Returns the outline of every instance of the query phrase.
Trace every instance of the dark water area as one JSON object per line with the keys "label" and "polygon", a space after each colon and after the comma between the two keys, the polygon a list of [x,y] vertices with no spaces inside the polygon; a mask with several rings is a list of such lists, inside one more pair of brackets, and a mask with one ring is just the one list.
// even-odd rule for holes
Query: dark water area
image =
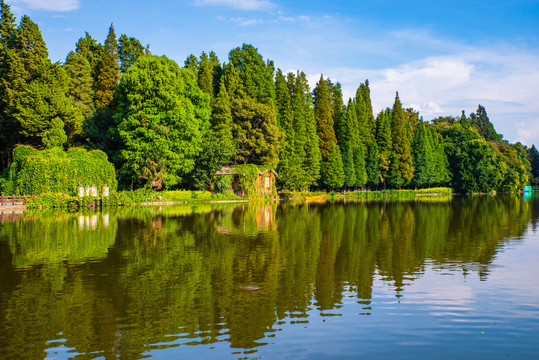
{"label": "dark water area", "polygon": [[180,206],[123,208],[80,212],[31,211],[21,215],[0,215],[0,359],[356,359],[538,359],[539,349],[539,196],[531,194],[442,198],[354,203],[185,205]]}

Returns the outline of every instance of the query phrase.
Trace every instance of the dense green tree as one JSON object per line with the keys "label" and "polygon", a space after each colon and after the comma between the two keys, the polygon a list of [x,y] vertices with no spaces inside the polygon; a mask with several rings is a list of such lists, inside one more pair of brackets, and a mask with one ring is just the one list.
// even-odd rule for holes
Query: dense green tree
{"label": "dense green tree", "polygon": [[94,84],[97,80],[98,74],[98,66],[101,61],[103,46],[90,36],[90,35],[87,31],[84,37],[82,37],[77,41],[76,46],[76,53],[81,55],[86,58],[90,66],[92,78],[94,79]]}
{"label": "dense green tree", "polygon": [[341,120],[341,116],[342,116],[345,110],[343,101],[341,85],[340,83],[333,84],[329,77],[326,82],[327,82],[328,89],[330,94],[332,111],[332,115],[334,127],[334,132],[336,133]]}
{"label": "dense green tree", "polygon": [[215,173],[225,164],[229,161],[234,154],[235,150],[233,146],[232,142],[226,141],[217,137],[211,132],[207,132],[203,139],[201,151],[195,160],[195,164],[194,169],[185,176],[184,183],[190,187],[199,190],[211,190],[213,187]]}
{"label": "dense green tree", "polygon": [[193,54],[190,54],[187,58],[184,63],[184,67],[187,69],[192,70],[195,74],[196,72],[197,74],[200,67],[200,62],[198,58]]}
{"label": "dense green tree", "polygon": [[326,162],[329,157],[329,154],[333,145],[337,143],[333,125],[331,98],[327,84],[322,75],[314,90],[314,112],[317,125],[317,131],[319,139],[319,146],[323,161]]}
{"label": "dense green tree", "polygon": [[45,131],[44,132],[42,141],[44,148],[48,148],[61,147],[67,142],[67,136],[64,130],[64,124],[62,120],[58,117],[57,117],[52,120],[50,128]]}
{"label": "dense green tree", "polygon": [[257,103],[253,98],[245,98],[241,99],[236,99],[232,102],[233,134],[235,145],[237,150],[235,158],[237,162],[268,165],[276,168],[279,158],[280,140],[282,136],[277,124],[276,114],[274,109],[273,100],[269,104]]}
{"label": "dense green tree", "polygon": [[366,169],[368,184],[372,186],[377,186],[380,182],[379,154],[379,150],[376,142],[374,140],[368,147],[366,162]]}
{"label": "dense green tree", "polygon": [[238,72],[241,83],[246,96],[250,97],[263,104],[268,104],[275,100],[274,66],[273,62],[269,60],[265,62],[262,56],[255,47],[249,44],[243,44],[241,48],[238,47],[229,52],[229,62],[235,67]]}
{"label": "dense green tree", "polygon": [[379,148],[380,155],[379,156],[379,161],[380,175],[383,182],[385,183],[389,171],[390,157],[393,150],[392,136],[391,131],[391,109],[387,108],[385,110],[380,112],[377,116],[376,125],[376,134],[375,139]]}
{"label": "dense green tree", "polygon": [[396,169],[399,173],[397,179],[402,179],[404,185],[410,182],[413,177],[413,163],[408,135],[406,130],[405,115],[397,92],[391,115],[391,129],[393,150],[396,156]]}
{"label": "dense green tree", "polygon": [[399,162],[396,153],[392,152],[389,159],[389,170],[388,175],[387,182],[390,187],[400,189],[405,183],[405,182],[399,169]]}
{"label": "dense green tree", "polygon": [[139,57],[145,55],[145,47],[141,44],[139,40],[133,37],[129,37],[123,33],[118,40],[118,55],[120,62],[120,72],[125,73],[129,67],[133,65]]}
{"label": "dense green tree", "polygon": [[369,84],[368,79],[364,83],[360,84],[356,92],[355,102],[355,106],[357,114],[359,133],[360,140],[364,145],[368,145],[375,139],[376,125],[373,115]]}
{"label": "dense green tree", "polygon": [[188,173],[194,169],[196,156],[201,152],[203,134],[208,130],[210,114],[209,97],[198,88],[194,74],[190,71],[181,69],[175,62],[163,57],[151,56],[142,57],[124,74],[118,88],[118,109],[115,115],[118,131],[116,135],[121,146],[118,156],[121,177],[125,180],[156,188],[175,186]]}
{"label": "dense green tree", "polygon": [[476,113],[470,114],[470,119],[471,125],[475,127],[478,130],[479,134],[485,138],[485,140],[490,141],[498,142],[502,140],[502,136],[498,134],[495,130],[493,125],[490,121],[488,117],[485,109],[483,106],[479,105]]}
{"label": "dense green tree", "polygon": [[226,90],[224,82],[221,82],[220,89],[212,107],[212,115],[211,117],[212,129],[216,137],[223,141],[231,144],[233,143],[232,126],[233,122],[232,115],[231,106],[228,94]]}
{"label": "dense green tree", "polygon": [[10,5],[6,4],[4,0],[0,0],[0,44],[6,48],[10,48],[10,42],[13,38],[16,32],[16,20],[14,15],[12,14]]}
{"label": "dense green tree", "polygon": [[443,134],[446,142],[446,151],[450,170],[453,176],[451,182],[455,190],[462,192],[490,192],[496,190],[499,186],[504,178],[507,170],[507,166],[504,162],[502,156],[495,150],[494,145],[487,143],[485,139],[473,128],[466,128],[459,123],[446,129]]}
{"label": "dense green tree", "polygon": [[533,144],[532,147],[528,149],[528,159],[531,165],[531,181],[536,185],[539,181],[539,152]]}
{"label": "dense green tree", "polygon": [[344,185],[345,179],[345,175],[343,166],[342,157],[339,147],[336,143],[333,143],[330,152],[328,159],[327,164],[324,169],[323,180],[324,184],[331,189],[336,189],[340,188]]}
{"label": "dense green tree", "polygon": [[120,80],[120,68],[118,50],[118,44],[115,33],[113,24],[111,24],[103,49],[101,59],[98,66],[98,74],[95,89],[95,99],[96,105],[102,108],[114,107],[114,91]]}
{"label": "dense green tree", "polygon": [[421,122],[416,129],[412,148],[414,171],[413,183],[418,187],[423,187],[433,182],[434,152],[430,138],[423,122]]}
{"label": "dense green tree", "polygon": [[354,162],[356,177],[356,182],[355,186],[362,188],[368,182],[368,178],[366,169],[365,156],[364,146],[360,143],[354,150]]}
{"label": "dense green tree", "polygon": [[438,133],[432,128],[429,128],[428,133],[428,139],[431,143],[432,155],[431,178],[430,177],[431,184],[436,184],[440,185],[445,184],[450,181],[451,177],[448,167],[448,162],[447,157],[445,151],[445,147],[444,142],[442,136]]}
{"label": "dense green tree", "polygon": [[350,145],[344,147],[343,156],[343,166],[345,178],[344,185],[349,188],[355,187],[357,183],[356,169],[354,161],[353,151]]}
{"label": "dense green tree", "polygon": [[85,119],[87,119],[93,115],[94,110],[93,99],[94,93],[92,88],[93,84],[90,65],[85,57],[75,52],[70,52],[67,57],[64,66],[69,79],[69,87],[68,94],[74,104],[80,111]]}
{"label": "dense green tree", "polygon": [[4,121],[3,128],[14,132],[9,135],[6,148],[10,151],[15,142],[22,142],[36,146],[41,146],[44,133],[51,127],[53,118],[59,117],[65,123],[65,131],[70,139],[81,131],[82,115],[73,105],[70,98],[66,96],[68,88],[68,78],[64,69],[58,64],[51,64],[46,46],[38,26],[27,16],[23,16],[14,37],[10,48],[5,49],[4,55],[5,65],[2,82],[3,116]]}

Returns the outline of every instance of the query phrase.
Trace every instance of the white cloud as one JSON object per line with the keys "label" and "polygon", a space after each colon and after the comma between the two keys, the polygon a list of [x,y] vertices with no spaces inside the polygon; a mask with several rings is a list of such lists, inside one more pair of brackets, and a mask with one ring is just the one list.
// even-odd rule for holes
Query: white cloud
{"label": "white cloud", "polygon": [[241,26],[250,26],[258,24],[263,23],[263,21],[259,19],[246,19],[238,17],[239,18],[232,18],[231,21],[240,25]]}
{"label": "white cloud", "polygon": [[241,10],[267,10],[276,6],[270,1],[264,0],[195,0],[193,5],[202,6],[219,6],[228,7]]}
{"label": "white cloud", "polygon": [[18,8],[29,9],[41,10],[56,11],[70,11],[78,9],[80,6],[80,0],[12,0],[11,2],[14,6]]}

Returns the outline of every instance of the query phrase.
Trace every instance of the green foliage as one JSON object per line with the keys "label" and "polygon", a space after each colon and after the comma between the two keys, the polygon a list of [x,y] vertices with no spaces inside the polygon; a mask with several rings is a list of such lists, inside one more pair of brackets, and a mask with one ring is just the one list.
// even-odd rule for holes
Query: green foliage
{"label": "green foliage", "polygon": [[155,188],[176,186],[194,167],[195,159],[201,149],[202,136],[208,130],[210,113],[209,96],[201,92],[196,83],[192,71],[180,68],[175,62],[165,57],[148,55],[140,58],[124,75],[118,89],[118,109],[115,115],[115,120],[118,124],[117,138],[120,144],[119,159],[121,175],[125,182],[133,181],[137,184]]}
{"label": "green foliage", "polygon": [[118,53],[118,44],[114,30],[113,24],[111,24],[103,49],[101,53],[101,58],[97,68],[97,74],[98,72],[95,88],[95,99],[96,105],[103,108],[114,107],[114,91],[120,80],[120,59]]}
{"label": "green foliage", "polygon": [[233,127],[233,136],[237,151],[235,157],[236,161],[245,163],[252,163],[276,167],[279,161],[279,157],[280,140],[282,135],[277,125],[277,119],[272,101],[268,105],[256,102],[250,98],[244,98],[233,101],[232,108],[232,114],[234,122]]}
{"label": "green foliage", "polygon": [[458,124],[448,128],[444,133],[446,141],[446,151],[450,170],[453,175],[452,184],[457,191],[473,193],[476,192],[483,192],[487,193],[496,190],[501,183],[507,170],[507,166],[504,162],[501,155],[472,128],[465,128]]}
{"label": "green foliage", "polygon": [[64,66],[69,79],[68,94],[76,108],[80,109],[82,116],[86,119],[93,115],[94,110],[93,99],[94,95],[92,73],[92,69],[87,59],[81,54],[74,52],[70,52],[67,57]]}
{"label": "green foliage", "polygon": [[372,186],[376,186],[380,183],[379,152],[378,147],[376,141],[373,141],[368,147],[366,162],[366,169],[368,184]]}
{"label": "green foliage", "polygon": [[351,146],[345,146],[343,154],[343,167],[345,178],[344,185],[349,188],[355,187],[357,182],[358,182],[356,174],[356,169],[354,161],[353,150],[352,152]]}
{"label": "green foliage", "polygon": [[480,135],[484,137],[486,141],[491,141],[498,142],[502,140],[502,136],[498,134],[495,130],[493,125],[490,121],[487,115],[486,111],[484,107],[479,104],[476,113],[470,114],[470,119],[471,125],[477,129]]}
{"label": "green foliage", "polygon": [[2,194],[26,195],[48,193],[61,193],[75,196],[78,185],[96,185],[99,190],[106,184],[112,189],[116,188],[117,184],[115,171],[113,166],[107,159],[106,154],[98,150],[89,151],[79,148],[72,148],[65,152],[58,148],[54,148],[39,151],[27,146],[18,146],[13,153],[13,162],[7,171],[7,180],[2,189]]}
{"label": "green foliage", "polygon": [[122,34],[118,40],[118,55],[120,62],[120,72],[125,73],[129,67],[135,63],[137,59],[145,54],[145,49],[142,45],[138,39]]}
{"label": "green foliage", "polygon": [[334,130],[333,111],[332,111],[330,94],[326,80],[321,76],[319,81],[313,92],[314,96],[314,111],[317,127],[317,132],[319,139],[319,146],[323,161],[326,163],[329,157],[332,146],[337,143],[337,141]]}
{"label": "green foliage", "polygon": [[50,129],[44,132],[42,140],[44,148],[62,147],[67,141],[67,136],[64,130],[64,123],[60,118],[56,117],[52,121]]}
{"label": "green foliage", "polygon": [[530,163],[531,167],[531,178],[530,180],[536,185],[539,181],[539,152],[533,144],[532,147],[528,149],[528,159]]}
{"label": "green foliage", "polygon": [[340,188],[344,185],[346,179],[343,166],[342,156],[338,145],[333,144],[328,158],[327,164],[324,170],[323,177],[323,183],[331,189],[335,189]]}
{"label": "green foliage", "polygon": [[229,52],[229,61],[237,71],[242,85],[242,89],[245,95],[263,104],[269,105],[275,98],[275,86],[273,78],[275,69],[272,61],[264,62],[263,56],[259,54],[256,48],[249,44],[243,44],[241,48],[237,47]]}
{"label": "green foliage", "polygon": [[413,177],[413,163],[408,135],[406,130],[405,115],[397,92],[393,108],[391,112],[391,130],[393,151],[395,155],[395,161],[391,161],[391,163],[394,167],[393,169],[394,173],[389,177],[393,179],[393,184],[400,184],[402,179],[402,185],[409,183]]}
{"label": "green foliage", "polygon": [[353,151],[354,167],[355,165],[356,182],[355,186],[362,188],[368,182],[368,178],[366,169],[365,154],[364,148],[362,144],[358,144],[360,145]]}

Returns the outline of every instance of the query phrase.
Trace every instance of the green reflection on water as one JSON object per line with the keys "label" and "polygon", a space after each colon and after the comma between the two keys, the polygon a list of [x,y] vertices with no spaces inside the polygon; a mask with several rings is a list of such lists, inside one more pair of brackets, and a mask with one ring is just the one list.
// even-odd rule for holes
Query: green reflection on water
{"label": "green reflection on water", "polygon": [[83,358],[107,357],[140,358],[148,351],[183,344],[205,344],[227,341],[232,348],[251,349],[263,345],[268,333],[276,331],[280,320],[290,318],[307,324],[308,312],[314,309],[326,314],[341,306],[344,291],[352,291],[363,304],[369,305],[375,275],[379,274],[394,287],[394,295],[400,298],[410,280],[419,277],[427,263],[447,266],[464,274],[476,272],[482,280],[488,277],[490,263],[505,239],[522,236],[531,219],[537,217],[537,202],[524,200],[518,196],[475,197],[356,203],[237,205],[194,205],[157,208],[120,208],[104,212],[60,213],[33,212],[0,224],[0,358],[44,358],[54,339]]}

